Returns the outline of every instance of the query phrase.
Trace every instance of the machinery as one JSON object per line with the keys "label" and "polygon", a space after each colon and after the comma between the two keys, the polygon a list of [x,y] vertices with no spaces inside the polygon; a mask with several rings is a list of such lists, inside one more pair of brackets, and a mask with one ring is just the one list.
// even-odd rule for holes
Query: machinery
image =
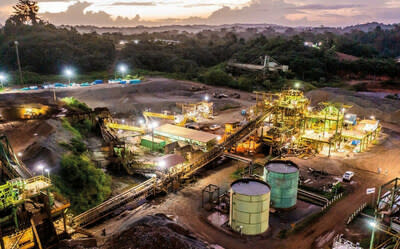
{"label": "machinery", "polygon": [[257,59],[253,62],[258,61],[262,62],[258,64],[248,64],[238,63],[234,61],[233,60],[228,62],[228,67],[233,68],[237,68],[242,70],[251,71],[263,71],[264,73],[274,71],[278,71],[287,72],[290,68],[286,65],[282,65],[277,61],[270,56],[268,55],[263,56],[265,57],[259,56],[261,57]]}

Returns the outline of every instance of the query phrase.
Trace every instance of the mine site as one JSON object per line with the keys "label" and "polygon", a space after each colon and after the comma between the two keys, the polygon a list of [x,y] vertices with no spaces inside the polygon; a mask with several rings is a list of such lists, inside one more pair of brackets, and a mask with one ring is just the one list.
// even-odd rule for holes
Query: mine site
{"label": "mine site", "polygon": [[343,0],[334,2],[317,0],[187,0],[183,1],[117,0],[0,0],[0,249],[400,249],[400,0]]}
{"label": "mine site", "polygon": [[[398,204],[388,201],[398,185],[397,181],[400,145],[398,104],[390,100],[332,88],[324,88],[304,93],[299,85],[275,93],[257,92],[252,93],[210,86],[198,83],[160,78],[147,78],[136,84],[99,84],[84,88],[57,88],[4,93],[0,95],[2,119],[2,174],[6,177],[22,177],[28,180],[7,181],[8,186],[24,185],[21,198],[30,198],[4,220],[6,225],[1,228],[6,249],[16,240],[27,245],[30,238],[38,238],[43,245],[60,240],[60,247],[135,248],[258,248],[267,243],[274,248],[322,248],[344,237],[356,241],[369,236],[368,222],[374,220],[372,207],[376,201],[395,227]],[[110,197],[98,205],[83,212],[69,211],[71,203],[55,192],[51,193],[50,174],[63,174],[62,157],[69,149],[72,154],[84,153],[111,181]],[[48,206],[52,223],[41,212],[41,205]],[[22,215],[29,210],[33,215],[30,222]],[[368,189],[378,190],[380,195],[368,195]],[[12,234],[16,226],[24,233]]]}

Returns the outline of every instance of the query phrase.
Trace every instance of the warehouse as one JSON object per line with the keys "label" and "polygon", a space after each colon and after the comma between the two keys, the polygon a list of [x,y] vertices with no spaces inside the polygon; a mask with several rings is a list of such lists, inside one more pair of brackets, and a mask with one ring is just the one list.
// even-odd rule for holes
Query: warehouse
{"label": "warehouse", "polygon": [[200,146],[206,150],[210,148],[217,143],[217,135],[212,134],[205,132],[195,130],[177,126],[169,124],[166,124],[159,127],[154,130],[154,134],[160,136],[168,138],[175,141],[184,141],[196,145]]}

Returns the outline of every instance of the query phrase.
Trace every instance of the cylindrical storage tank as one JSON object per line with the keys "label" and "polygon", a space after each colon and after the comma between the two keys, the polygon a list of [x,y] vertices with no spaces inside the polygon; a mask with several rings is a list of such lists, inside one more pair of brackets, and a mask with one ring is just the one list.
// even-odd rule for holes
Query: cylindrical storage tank
{"label": "cylindrical storage tank", "polygon": [[269,215],[270,193],[271,189],[268,184],[263,181],[255,179],[241,179],[231,183],[230,200],[230,211],[229,224],[232,229],[242,234],[249,235],[256,235],[267,231],[269,224]]}
{"label": "cylindrical storage tank", "polygon": [[299,169],[297,165],[291,161],[274,160],[267,163],[264,168],[264,179],[271,187],[271,207],[279,209],[287,209],[291,208],[295,206],[297,201],[297,196],[299,176]]}

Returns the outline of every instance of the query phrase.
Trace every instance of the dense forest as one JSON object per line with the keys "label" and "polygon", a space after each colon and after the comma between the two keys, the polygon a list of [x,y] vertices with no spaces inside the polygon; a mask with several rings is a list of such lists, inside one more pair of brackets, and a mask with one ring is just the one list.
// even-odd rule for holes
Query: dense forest
{"label": "dense forest", "polygon": [[[400,65],[393,59],[400,55],[400,26],[396,25],[391,29],[382,29],[378,27],[369,32],[354,30],[350,33],[340,34],[329,32],[320,33],[312,31],[297,33],[289,28],[283,33],[275,32],[272,27],[260,33],[248,28],[245,32],[223,29],[217,31],[205,30],[195,33],[172,31],[126,35],[119,33],[108,33],[101,35],[96,33],[82,34],[71,28],[59,27],[40,21],[29,23],[17,21],[12,16],[0,31],[0,71],[12,72],[10,83],[19,83],[16,76],[17,62],[15,40],[18,44],[25,84],[40,84],[46,81],[63,79],[58,77],[49,77],[49,75],[59,75],[63,68],[73,66],[80,75],[104,79],[113,77],[115,65],[121,62],[128,64],[133,71],[148,74],[158,73],[171,77],[201,81],[210,84],[226,85],[247,90],[262,88],[281,87],[287,80],[297,79],[311,82],[316,87],[329,85],[344,79],[362,79],[382,76],[395,82],[400,78]],[[231,60],[243,63],[261,63],[260,56],[269,55],[282,64],[289,66],[289,73],[273,72],[267,74],[246,72],[233,72],[227,70],[226,63]],[[336,52],[354,56],[352,60],[341,59]],[[305,42],[310,42],[319,46],[305,46]],[[121,46],[120,40],[128,42]]]}

